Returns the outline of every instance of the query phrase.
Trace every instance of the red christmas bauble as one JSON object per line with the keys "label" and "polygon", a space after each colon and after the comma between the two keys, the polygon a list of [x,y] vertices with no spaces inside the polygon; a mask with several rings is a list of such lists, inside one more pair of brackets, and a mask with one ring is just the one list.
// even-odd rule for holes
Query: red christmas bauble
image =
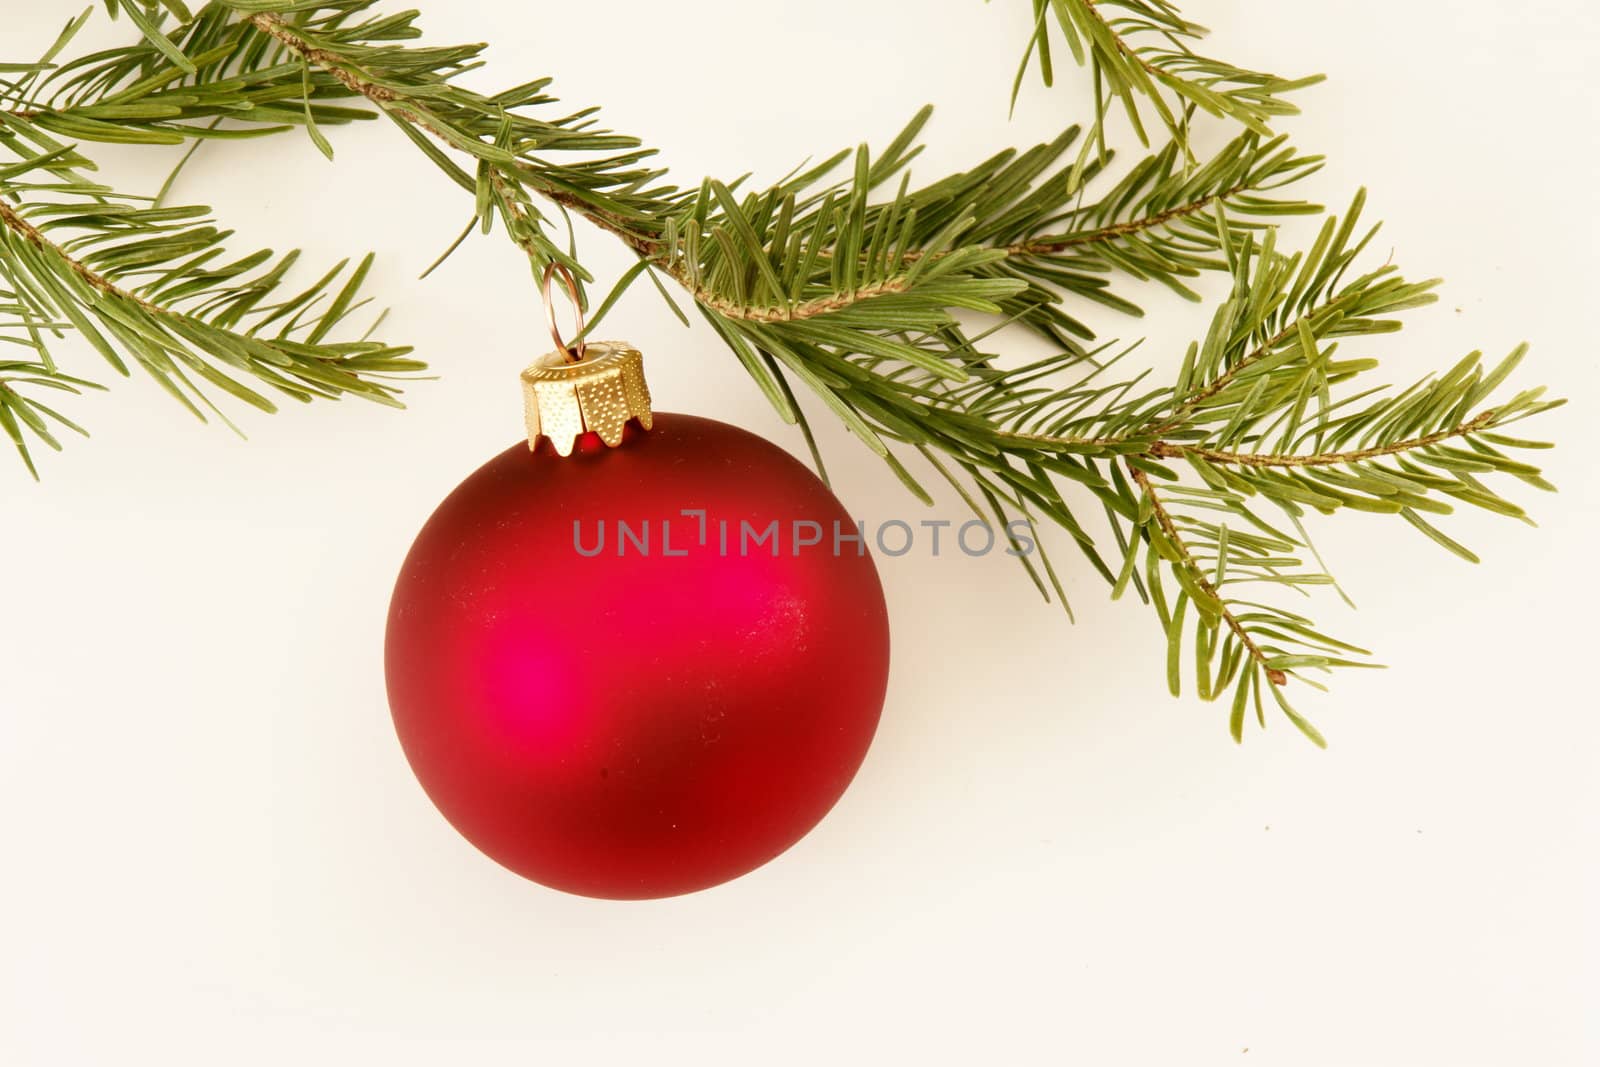
{"label": "red christmas bauble", "polygon": [[620,448],[605,448],[590,435],[569,458],[519,442],[472,474],[435,510],[404,562],[389,612],[386,651],[388,691],[398,736],[421,785],[448,820],[481,851],[521,875],[564,891],[604,898],[653,898],[700,890],[746,873],[783,852],[821,820],[855,776],[874,734],[885,693],[890,641],[881,583],[852,518],[810,470],[770,442],[724,423],[683,415],[657,414],[648,433],[632,427]]}

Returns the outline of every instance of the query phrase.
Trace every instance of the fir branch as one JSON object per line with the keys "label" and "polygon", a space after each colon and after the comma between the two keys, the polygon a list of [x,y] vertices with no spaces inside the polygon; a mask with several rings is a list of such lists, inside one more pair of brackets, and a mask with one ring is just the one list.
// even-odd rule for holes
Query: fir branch
{"label": "fir branch", "polygon": [[[1148,160],[1096,206],[1073,210],[1084,172],[1064,172],[1037,195],[1024,199],[1029,180],[1058,160],[1077,134],[1071,130],[1058,141],[1023,154],[1006,153],[969,172],[909,195],[925,218],[941,219],[956,195],[974,198],[975,223],[964,243],[1004,251],[985,273],[993,280],[1022,283],[998,307],[1057,340],[1090,333],[1056,306],[1063,291],[1129,311],[1133,305],[1110,294],[1094,275],[1118,267],[1139,278],[1157,278],[1187,293],[1176,279],[1222,265],[1209,226],[1177,230],[1179,224],[1222,202],[1235,209],[1241,225],[1250,217],[1317,210],[1313,205],[1264,195],[1317,169],[1321,160],[1297,155],[1279,139],[1262,142],[1252,134],[1235,141],[1196,174],[1182,173],[1175,143]],[[390,62],[397,49],[372,50],[329,42],[270,13],[257,12],[248,21],[304,60],[333,75],[349,90],[442,145],[474,156],[505,204],[519,199],[511,190],[527,188],[620,238],[630,249],[679,282],[707,309],[732,319],[782,321],[821,316],[885,294],[904,291],[910,279],[880,279],[874,291],[827,292],[797,301],[771,291],[766,301],[746,299],[698,281],[707,274],[684,263],[689,249],[667,239],[662,214],[677,215],[680,236],[689,223],[699,223],[703,237],[721,220],[734,223],[726,205],[704,206],[667,186],[647,208],[596,193],[618,183],[618,176],[595,164],[553,167],[544,160],[506,159],[485,150],[490,115],[479,113],[486,101],[471,94],[449,95],[450,113],[435,105],[437,77],[413,88],[394,75],[380,76],[368,66]],[[565,258],[542,230],[536,212],[507,221],[508,231],[540,269],[547,260]],[[869,175],[868,189],[881,184],[916,153],[911,141],[927,117],[923,113],[902,136],[887,162]],[[941,260],[955,250],[918,248],[913,238],[900,261],[910,267],[926,256]],[[813,264],[827,272],[839,251],[821,242]],[[1038,233],[1039,227],[1091,220],[1098,225],[1070,232]],[[1031,234],[996,247],[983,240],[1007,230]],[[841,200],[854,195],[846,183],[813,192],[811,204],[830,190]],[[1113,204],[1131,204],[1145,214],[1118,219]],[[1113,241],[1126,246],[1114,256],[1089,249]],[[997,265],[1007,256],[1031,261],[1019,268]],[[630,186],[655,175],[629,174]],[[632,147],[638,143],[629,137],[616,145]],[[827,168],[819,168],[807,178],[823,177]]]}
{"label": "fir branch", "polygon": [[1158,441],[1151,445],[1150,454],[1158,458],[1171,459],[1191,457],[1210,463],[1252,467],[1295,467],[1347,465],[1424,449],[1452,438],[1468,436],[1495,425],[1496,411],[1490,410],[1479,414],[1464,424],[1422,436],[1393,442],[1385,445],[1350,451],[1307,454],[1245,453]]}
{"label": "fir branch", "polygon": [[[37,390],[86,387],[58,372],[43,342],[70,325],[95,343],[101,328],[170,384],[221,373],[211,360],[303,394],[373,390],[366,374],[408,366],[399,349],[329,345],[323,335],[353,307],[356,287],[325,280],[302,299],[273,298],[283,265],[243,282],[265,259],[213,266],[224,236],[202,212],[146,207],[82,177],[91,161],[50,137],[157,142],[304,130],[324,153],[335,151],[322,128],[381,113],[473,200],[475,226],[501,226],[535,271],[555,261],[589,277],[553,231],[554,216],[578,216],[619,239],[639,258],[601,308],[641,274],[675,280],[788,423],[798,423],[816,450],[790,380],[797,377],[918,496],[931,499],[900,455],[915,449],[981,517],[1057,524],[1118,597],[1131,588],[1151,605],[1166,635],[1169,684],[1178,690],[1186,652],[1202,699],[1232,694],[1230,730],[1238,738],[1250,703],[1264,725],[1263,695],[1318,744],[1322,736],[1291,707],[1284,690],[1313,672],[1364,665],[1365,651],[1322,633],[1309,618],[1241,596],[1243,587],[1299,592],[1332,583],[1310,545],[1301,516],[1350,508],[1392,515],[1469,560],[1471,553],[1425,519],[1461,503],[1517,518],[1524,512],[1490,485],[1498,474],[1547,490],[1539,470],[1511,453],[1538,446],[1500,431],[1555,405],[1536,389],[1496,398],[1524,351],[1488,369],[1475,354],[1397,394],[1365,384],[1377,361],[1338,348],[1400,328],[1399,314],[1432,301],[1433,281],[1409,282],[1391,264],[1356,272],[1374,230],[1360,228],[1361,198],[1297,254],[1278,252],[1277,218],[1320,209],[1283,191],[1322,165],[1269,133],[1270,120],[1294,110],[1285,95],[1316,79],[1278,79],[1197,55],[1189,46],[1203,34],[1166,0],[1036,0],[1032,45],[1048,82],[1053,32],[1091,69],[1098,100],[1089,126],[922,185],[910,180],[927,109],[881,152],[845,152],[761,189],[709,179],[676,187],[638,139],[596,128],[593,109],[560,113],[543,77],[490,96],[465,88],[458,79],[482,64],[482,45],[419,46],[415,12],[375,15],[375,0],[217,0],[202,7],[109,0],[135,21],[140,43],[55,66],[61,46],[0,87],[0,147],[26,146],[19,168],[0,166],[0,337],[29,351],[0,369],[0,423],[20,446],[26,431],[46,441],[59,417],[37,403]],[[1152,280],[1198,300],[1186,282],[1204,271],[1226,271],[1233,286],[1170,380],[1114,374],[1129,348],[1095,347],[1088,312],[1139,313],[1126,284]],[[1104,118],[1118,101],[1147,139],[1140,113],[1154,110],[1170,137],[1108,188]],[[1197,159],[1187,135],[1197,109],[1235,121],[1243,131],[1209,159]],[[1056,351],[1022,367],[1003,368],[1004,340],[1021,328],[1053,340]],[[1022,561],[1042,594],[1066,600],[1052,562]],[[1096,537],[1080,517],[1085,499],[1106,518],[1112,538]],[[1288,516],[1297,533],[1283,532],[1255,508],[1262,501]],[[974,315],[997,324],[972,333]]]}
{"label": "fir branch", "polygon": [[1205,28],[1182,17],[1175,5],[1165,0],[1033,0],[1034,26],[1013,90],[1013,104],[1028,65],[1036,59],[1045,85],[1053,84],[1052,39],[1058,31],[1076,63],[1091,68],[1096,100],[1104,107],[1119,101],[1142,143],[1149,143],[1143,107],[1151,108],[1172,137],[1187,152],[1190,114],[1195,109],[1234,121],[1259,134],[1267,136],[1272,119],[1299,111],[1285,96],[1322,81],[1321,75],[1291,79],[1246,69],[1196,53],[1190,46],[1208,33]]}
{"label": "fir branch", "polygon": [[[1320,207],[1302,202],[1261,199],[1243,200],[1246,194],[1261,193],[1296,182],[1321,168],[1322,156],[1299,156],[1281,136],[1264,141],[1253,133],[1240,136],[1198,171],[1184,170],[1176,141],[1137,165],[1119,185],[1090,206],[1074,207],[1043,225],[1054,228],[1066,223],[1088,222],[1086,227],[1024,238],[1001,246],[1010,256],[1043,256],[1074,248],[1124,241],[1201,216],[1202,223],[1195,237],[1208,240],[1216,230],[1205,221],[1215,204],[1242,206],[1244,215],[1279,215],[1316,213]],[[913,261],[922,254],[914,251],[907,258]]]}
{"label": "fir branch", "polygon": [[[334,126],[372,118],[371,113],[336,103],[349,95],[331,77],[316,72],[309,77],[301,65],[273,62],[249,28],[233,19],[227,8],[208,6],[170,35],[158,32],[166,14],[133,2],[111,5],[111,11],[137,10],[143,42],[93,53],[59,64],[53,61],[86,24],[89,12],[70,22],[42,60],[9,85],[0,85],[0,109],[41,129],[82,142],[177,144],[190,139],[231,139],[267,135],[298,126]],[[391,24],[373,33],[403,33],[403,27]],[[182,65],[172,61],[175,54],[186,59]]]}
{"label": "fir branch", "polygon": [[1286,685],[1288,678],[1284,671],[1270,666],[1270,660],[1235,614],[1229,609],[1216,588],[1198,563],[1160,497],[1152,486],[1149,476],[1136,466],[1130,465],[1129,472],[1150,507],[1152,517],[1157,524],[1176,562],[1188,575],[1186,584],[1192,585],[1196,602],[1202,613],[1220,617],[1241,644],[1251,659],[1262,666],[1269,683],[1275,686]]}
{"label": "fir branch", "polygon": [[[89,383],[57,372],[50,343],[70,330],[82,336],[119,374],[130,374],[130,358],[197,416],[218,411],[204,387],[211,386],[265,411],[276,409],[266,395],[240,380],[241,374],[297,400],[348,394],[395,405],[395,388],[382,379],[420,368],[405,349],[367,340],[333,341],[328,335],[359,303],[367,261],[342,277],[343,263],[298,297],[277,297],[298,253],[276,259],[266,250],[232,260],[225,258],[228,233],[217,228],[205,208],[157,206],[86,178],[94,162],[24,119],[0,114],[0,150],[16,161],[0,167],[0,339],[30,348],[37,360],[23,367],[27,384],[76,391]],[[13,388],[4,402],[6,429],[32,468],[20,431],[25,425],[53,448],[60,444],[45,428],[47,417],[75,429],[79,427],[36,402],[22,403]]]}
{"label": "fir branch", "polygon": [[[460,185],[477,191],[482,180],[492,184],[514,240],[529,254],[537,271],[553,259],[588,275],[544,234],[543,221],[519,193],[524,186],[625,241],[637,254],[650,256],[656,248],[652,235],[638,227],[648,223],[648,215],[627,212],[618,199],[584,192],[608,181],[648,181],[652,173],[619,170],[648,156],[644,151],[565,167],[521,160],[518,152],[633,150],[639,143],[631,138],[587,131],[584,113],[554,123],[531,119],[510,108],[549,102],[535,91],[545,83],[539,82],[488,99],[452,84],[479,46],[444,51],[433,64],[401,47],[372,45],[364,25],[348,31],[342,27],[344,16],[371,6],[365,2],[319,5],[336,13],[323,24],[336,40],[320,37],[301,24],[292,26],[271,10],[284,5],[231,0],[223,5],[247,13],[246,22],[307,63],[314,66],[403,126],[427,135],[446,148],[468,153],[478,164],[479,177],[475,179],[440,155],[433,156]],[[380,62],[386,66],[383,78],[367,67]]]}

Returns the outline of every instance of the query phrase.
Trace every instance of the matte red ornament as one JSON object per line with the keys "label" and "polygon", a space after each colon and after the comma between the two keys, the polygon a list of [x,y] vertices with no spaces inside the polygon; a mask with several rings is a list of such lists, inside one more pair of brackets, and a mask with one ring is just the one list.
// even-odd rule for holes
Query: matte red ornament
{"label": "matte red ornament", "polygon": [[[630,422],[619,448],[606,447],[590,432],[565,459],[541,436],[536,450],[521,441],[476,471],[445,500],[425,525],[403,566],[390,609],[386,653],[388,691],[400,743],[425,790],[446,818],[483,852],[520,875],[568,892],[603,898],[654,898],[700,890],[744,874],[783,852],[826,815],[857,772],[878,724],[887,681],[889,634],[882,588],[871,557],[852,540],[856,523],[808,468],[768,441],[732,426],[688,415],[658,414],[648,432]],[[776,520],[778,543],[750,542]]]}

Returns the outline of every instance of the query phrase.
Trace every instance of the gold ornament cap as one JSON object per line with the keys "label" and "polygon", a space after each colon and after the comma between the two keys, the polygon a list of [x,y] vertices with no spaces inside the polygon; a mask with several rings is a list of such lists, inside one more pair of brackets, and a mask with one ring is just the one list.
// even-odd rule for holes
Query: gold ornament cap
{"label": "gold ornament cap", "polygon": [[532,450],[541,437],[548,438],[559,455],[569,457],[582,433],[594,432],[611,448],[621,443],[626,423],[635,418],[646,431],[652,427],[651,399],[643,371],[643,354],[627,343],[611,341],[584,343],[575,362],[570,350],[562,347],[542,357],[522,372],[528,443]]}
{"label": "gold ornament cap", "polygon": [[[628,421],[635,418],[646,431],[652,427],[651,400],[643,372],[641,352],[623,342],[584,342],[583,304],[577,281],[564,265],[552,261],[543,272],[542,293],[546,323],[556,348],[522,372],[528,444],[534,450],[541,438],[547,438],[561,457],[571,455],[581,434],[594,431],[609,448],[620,444]],[[557,325],[551,288],[553,279],[561,277],[577,318],[576,341],[569,346]]]}

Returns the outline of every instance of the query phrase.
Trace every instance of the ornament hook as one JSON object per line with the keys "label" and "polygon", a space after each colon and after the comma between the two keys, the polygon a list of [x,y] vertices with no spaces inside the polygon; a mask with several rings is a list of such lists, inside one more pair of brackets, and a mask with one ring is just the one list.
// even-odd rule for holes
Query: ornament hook
{"label": "ornament hook", "polygon": [[[562,264],[552,261],[544,269],[542,281],[542,292],[545,315],[549,332],[557,348],[570,363],[583,361],[586,345],[582,338],[586,328],[578,285],[572,273]],[[552,290],[552,281],[559,273],[573,307],[577,325],[576,342],[570,346],[563,338],[557,325]]]}

